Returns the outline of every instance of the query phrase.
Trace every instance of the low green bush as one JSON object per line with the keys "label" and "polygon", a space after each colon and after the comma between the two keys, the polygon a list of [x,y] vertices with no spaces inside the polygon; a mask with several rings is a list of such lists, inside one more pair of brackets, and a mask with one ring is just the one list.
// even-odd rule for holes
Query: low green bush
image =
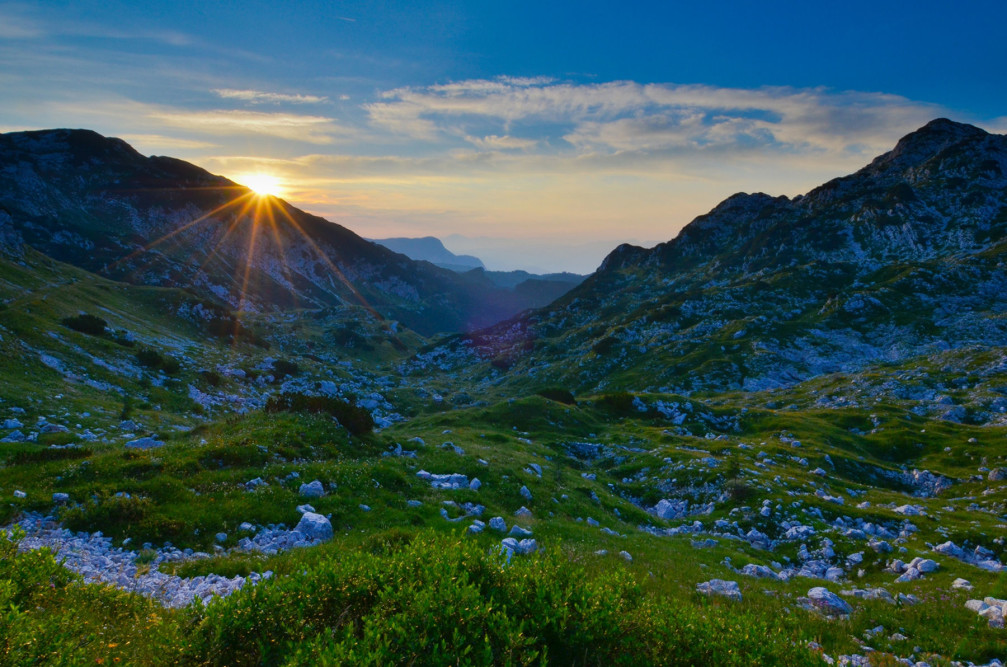
{"label": "low green bush", "polygon": [[305,571],[245,589],[208,607],[202,615],[187,651],[195,663],[215,665],[530,665],[684,665],[817,664],[815,656],[782,636],[777,618],[756,618],[745,612],[711,615],[699,606],[672,606],[645,592],[625,568],[593,576],[558,552],[515,559],[508,564],[503,557],[471,542],[425,534],[386,551],[345,553]]}
{"label": "low green bush", "polygon": [[279,395],[271,397],[267,402],[264,409],[267,413],[292,412],[323,414],[328,414],[335,418],[341,425],[354,435],[361,436],[373,431],[374,421],[369,411],[350,402],[342,399],[326,396],[310,396],[297,392],[285,392]]}
{"label": "low green bush", "polygon": [[538,391],[537,395],[554,401],[569,405],[576,405],[576,401],[573,393],[568,390],[561,387],[549,387]]}
{"label": "low green bush", "polygon": [[152,369],[164,371],[167,375],[172,375],[176,373],[180,370],[181,366],[179,361],[172,357],[164,355],[151,348],[142,348],[136,352],[136,358],[139,364]]}
{"label": "low green bush", "polygon": [[65,326],[79,332],[94,336],[99,336],[104,334],[107,327],[107,322],[101,318],[88,314],[81,314],[81,315],[63,318],[60,322]]}

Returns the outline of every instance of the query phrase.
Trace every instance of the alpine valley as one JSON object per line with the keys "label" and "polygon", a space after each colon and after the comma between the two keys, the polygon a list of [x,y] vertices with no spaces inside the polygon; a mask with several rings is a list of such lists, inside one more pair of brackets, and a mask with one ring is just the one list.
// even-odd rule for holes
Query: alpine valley
{"label": "alpine valley", "polygon": [[0,664],[285,665],[386,664],[735,665],[999,665],[1007,652],[1007,136],[938,118],[859,170],[794,198],[737,193],[654,249],[619,245],[589,278],[486,272],[477,259],[449,254],[436,239],[388,239],[403,248],[433,248],[450,268],[407,257],[340,226],[174,158],[142,156],[124,142],[81,129],[0,134],[0,526]]}

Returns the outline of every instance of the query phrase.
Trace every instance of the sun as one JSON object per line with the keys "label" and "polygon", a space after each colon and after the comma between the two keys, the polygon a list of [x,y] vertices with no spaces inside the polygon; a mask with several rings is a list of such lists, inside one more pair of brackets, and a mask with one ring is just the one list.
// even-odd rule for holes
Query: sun
{"label": "sun", "polygon": [[238,180],[253,191],[260,196],[280,196],[284,190],[282,183],[279,178],[270,174],[258,173],[241,176]]}

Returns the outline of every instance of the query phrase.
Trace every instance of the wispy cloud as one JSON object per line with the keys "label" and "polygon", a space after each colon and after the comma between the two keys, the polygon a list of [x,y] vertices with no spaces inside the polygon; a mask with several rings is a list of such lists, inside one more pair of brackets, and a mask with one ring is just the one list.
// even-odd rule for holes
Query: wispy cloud
{"label": "wispy cloud", "polygon": [[[889,145],[897,137],[943,112],[939,107],[888,94],[779,87],[743,89],[699,85],[645,84],[628,81],[582,84],[556,82],[549,79],[502,78],[470,80],[425,87],[405,87],[384,92],[381,100],[366,106],[372,124],[386,130],[428,140],[438,137],[478,135],[467,129],[492,123],[497,130],[484,136],[508,136],[518,125],[529,138],[559,139],[581,152],[660,151],[698,152],[731,149],[745,151],[756,148],[781,152],[854,153],[865,155]],[[498,148],[487,140],[483,148]]]}
{"label": "wispy cloud", "polygon": [[239,135],[246,134],[270,136],[295,141],[317,144],[332,144],[338,139],[352,135],[353,131],[340,125],[333,119],[322,116],[246,111],[213,110],[203,111],[174,110],[153,110],[147,115],[153,120],[175,128],[182,128],[203,134],[220,135]]}
{"label": "wispy cloud", "polygon": [[536,146],[538,142],[534,140],[517,138],[509,136],[488,135],[484,137],[480,137],[466,136],[466,141],[482,149],[503,150],[527,150]]}
{"label": "wispy cloud", "polygon": [[303,94],[288,94],[245,89],[215,89],[211,91],[223,99],[233,99],[248,102],[252,104],[319,104],[327,101],[328,97]]}
{"label": "wispy cloud", "polygon": [[188,150],[218,148],[219,144],[209,142],[155,134],[121,134],[120,138],[126,141],[142,152],[149,152],[155,150]]}

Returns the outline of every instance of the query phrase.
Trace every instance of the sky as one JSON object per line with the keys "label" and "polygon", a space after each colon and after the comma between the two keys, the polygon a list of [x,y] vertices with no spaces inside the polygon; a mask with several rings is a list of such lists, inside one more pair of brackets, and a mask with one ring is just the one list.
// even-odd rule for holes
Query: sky
{"label": "sky", "polygon": [[0,1],[0,132],[78,126],[125,139],[143,154],[180,157],[243,184],[263,175],[274,178],[285,200],[370,238],[437,236],[454,252],[479,255],[491,269],[590,272],[621,242],[650,246],[673,238],[684,225],[736,191],[793,196],[857,169],[933,118],[944,117],[1007,133],[1007,1],[749,2],[533,2],[235,1],[87,0],[11,3]]}

